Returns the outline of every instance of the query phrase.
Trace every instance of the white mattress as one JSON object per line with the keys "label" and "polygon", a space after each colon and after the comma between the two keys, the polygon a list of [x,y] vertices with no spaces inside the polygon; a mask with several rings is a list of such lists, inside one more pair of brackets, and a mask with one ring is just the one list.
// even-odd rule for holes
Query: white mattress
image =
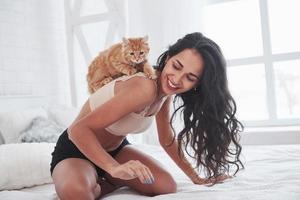
{"label": "white mattress", "polygon": [[[168,169],[172,169],[172,173],[176,180],[178,185],[178,192],[174,194],[162,195],[151,198],[154,199],[180,199],[185,200],[190,199],[213,200],[233,200],[237,199],[250,200],[270,199],[275,200],[295,200],[300,199],[300,145],[284,145],[262,146],[244,146],[242,159],[245,161],[245,170],[239,172],[236,177],[223,183],[211,187],[196,185],[190,182],[188,178],[172,162],[160,147],[152,146],[148,146],[142,148],[157,159],[161,161]],[[58,199],[53,184],[44,185],[20,190],[6,191],[0,191],[0,200],[13,200],[17,199],[28,200],[33,200],[38,199],[49,200]],[[120,200],[143,199],[150,198],[138,194],[126,187],[124,187],[106,196],[102,199],[111,200]]]}

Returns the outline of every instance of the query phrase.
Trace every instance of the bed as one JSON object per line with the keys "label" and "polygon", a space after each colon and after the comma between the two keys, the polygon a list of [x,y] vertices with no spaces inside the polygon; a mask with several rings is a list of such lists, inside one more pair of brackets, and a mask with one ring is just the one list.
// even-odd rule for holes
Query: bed
{"label": "bed", "polygon": [[[300,199],[300,145],[243,145],[242,159],[245,165],[245,170],[240,171],[234,178],[212,187],[195,185],[190,181],[170,159],[161,147],[154,145],[134,144],[139,148],[159,160],[171,173],[176,179],[178,186],[178,192],[173,194],[161,195],[153,197],[151,199],[178,199],[225,200],[246,199],[257,200],[262,199],[283,200],[295,200]],[[38,117],[54,121],[62,127],[55,127],[53,123],[50,130],[48,121],[47,131],[51,130],[55,131],[68,125],[78,111],[77,109],[64,108],[60,106],[37,106],[37,102],[29,101],[35,104],[26,108],[26,111],[11,111],[11,108],[6,110],[1,106],[0,121],[0,130],[5,144],[0,145],[0,200],[13,200],[18,199],[27,200],[53,200],[58,199],[49,172],[50,155],[56,143],[48,142],[15,143],[15,141],[20,142],[20,130],[25,128],[31,135],[32,131],[28,131],[28,126],[32,126],[39,123],[40,130],[42,121],[33,121]],[[107,195],[103,199],[111,200],[120,199],[144,199],[151,198],[140,195],[127,187],[123,187]],[[29,138],[21,137],[25,140]],[[42,139],[37,136],[37,140]]]}

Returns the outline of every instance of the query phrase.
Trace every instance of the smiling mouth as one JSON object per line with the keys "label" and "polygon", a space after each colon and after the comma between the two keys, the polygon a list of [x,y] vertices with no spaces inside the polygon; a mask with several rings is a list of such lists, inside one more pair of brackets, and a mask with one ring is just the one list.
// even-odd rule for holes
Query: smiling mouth
{"label": "smiling mouth", "polygon": [[169,84],[167,84],[169,88],[171,88],[173,90],[179,89],[179,87],[175,86],[168,78],[167,83]]}

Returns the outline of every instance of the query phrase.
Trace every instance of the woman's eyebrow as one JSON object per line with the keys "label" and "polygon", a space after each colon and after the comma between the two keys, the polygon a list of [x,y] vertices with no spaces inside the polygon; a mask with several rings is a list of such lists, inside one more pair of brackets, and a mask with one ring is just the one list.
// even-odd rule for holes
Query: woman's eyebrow
{"label": "woman's eyebrow", "polygon": [[[176,62],[183,68],[184,67],[182,63],[177,59],[176,58]],[[190,72],[189,74],[193,76],[198,79],[200,78],[196,75]]]}

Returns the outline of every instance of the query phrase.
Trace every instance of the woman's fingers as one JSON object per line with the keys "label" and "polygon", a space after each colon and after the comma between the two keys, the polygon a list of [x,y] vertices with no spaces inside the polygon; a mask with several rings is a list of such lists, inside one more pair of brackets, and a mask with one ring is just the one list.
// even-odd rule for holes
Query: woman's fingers
{"label": "woman's fingers", "polygon": [[137,177],[137,175],[135,171],[136,170],[133,170],[129,165],[127,168],[128,170],[127,171],[130,175],[132,178],[132,179]]}
{"label": "woman's fingers", "polygon": [[147,169],[147,167],[142,167],[141,170],[143,171],[144,179],[145,177],[144,183],[149,184],[153,183],[152,182],[151,176],[152,176]]}
{"label": "woman's fingers", "polygon": [[129,162],[130,168],[133,172],[134,170],[134,172],[141,182],[147,184],[151,184],[153,181],[153,176],[149,168],[147,167],[139,161]]}
{"label": "woman's fingers", "polygon": [[218,182],[222,182],[227,179],[232,178],[232,177],[228,175],[223,174],[219,176],[218,175],[217,180]]}
{"label": "woman's fingers", "polygon": [[154,181],[154,177],[149,168],[147,167],[145,167],[146,172],[147,171],[150,182],[153,183]]}

